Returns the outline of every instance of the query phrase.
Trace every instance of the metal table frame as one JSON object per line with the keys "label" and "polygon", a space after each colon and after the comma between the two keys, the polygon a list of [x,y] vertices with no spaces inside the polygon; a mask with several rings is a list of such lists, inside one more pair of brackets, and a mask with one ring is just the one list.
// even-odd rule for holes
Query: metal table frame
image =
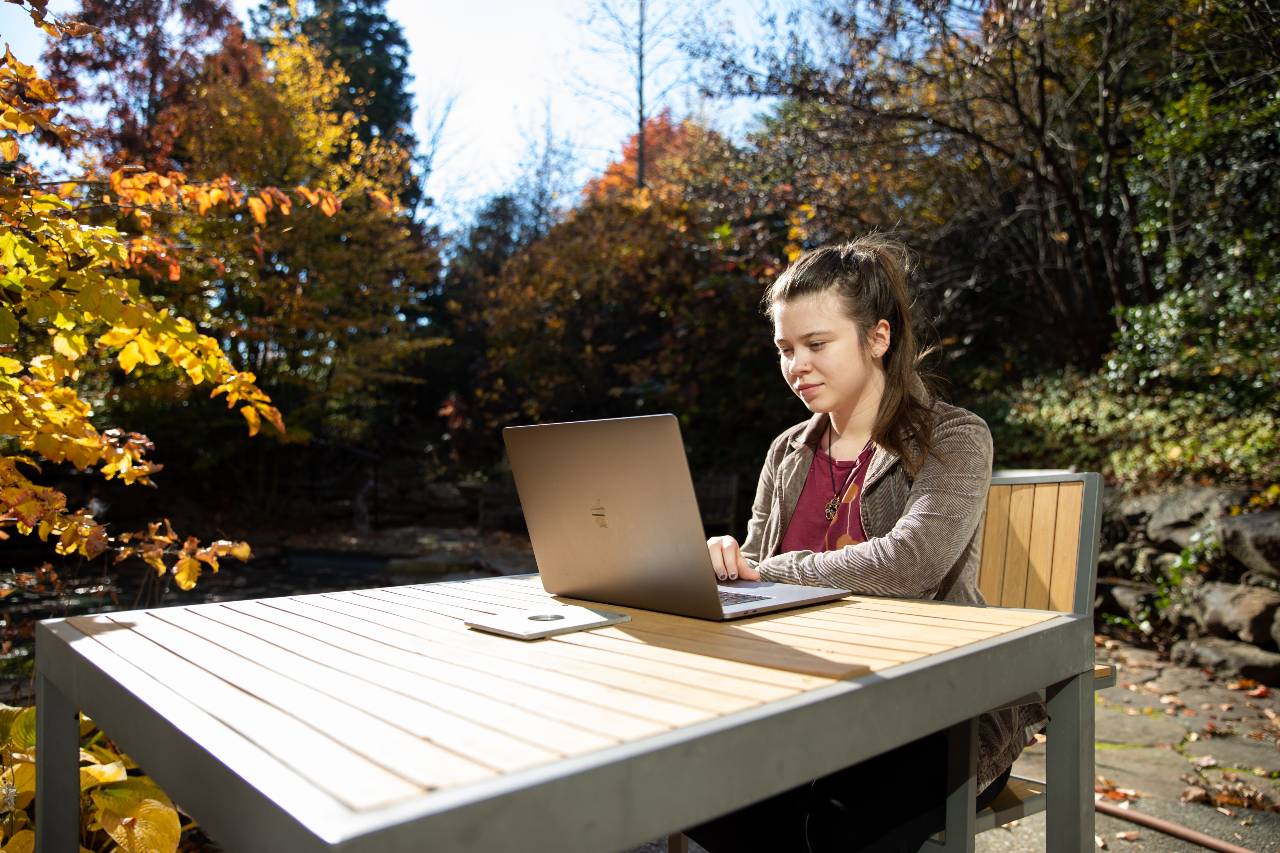
{"label": "metal table frame", "polygon": [[[973,786],[974,717],[1040,689],[1048,691],[1048,850],[1056,853],[1093,848],[1093,647],[1091,619],[1067,614],[1001,636],[644,739],[430,795],[370,813],[345,816],[326,814],[268,772],[255,790],[240,776],[244,757],[220,748],[227,731],[217,720],[192,715],[192,706],[140,669],[90,643],[74,643],[82,635],[61,620],[42,621],[37,628],[38,777],[37,850],[78,851],[78,708],[90,716],[223,846],[230,850],[365,851],[478,850],[515,853],[535,849],[591,852],[623,849],[675,832],[936,731],[953,730],[953,781],[960,785],[948,804],[961,827],[973,825],[959,804],[965,788]],[[973,850],[972,831],[949,838],[948,850]],[[169,716],[181,714],[187,726],[180,728]]]}

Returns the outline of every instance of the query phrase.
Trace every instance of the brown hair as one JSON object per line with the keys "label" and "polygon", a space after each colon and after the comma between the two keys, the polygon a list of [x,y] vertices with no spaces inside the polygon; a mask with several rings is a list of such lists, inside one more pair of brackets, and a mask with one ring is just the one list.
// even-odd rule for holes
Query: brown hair
{"label": "brown hair", "polygon": [[912,302],[907,282],[912,266],[909,250],[900,242],[874,234],[844,244],[821,247],[803,254],[777,278],[764,294],[761,308],[770,315],[775,304],[834,289],[843,301],[848,315],[859,328],[863,344],[867,347],[869,331],[882,318],[890,325],[890,345],[883,357],[885,389],[871,435],[875,442],[897,454],[913,476],[932,448],[932,419],[927,386],[918,366],[927,351],[921,353],[911,318]]}

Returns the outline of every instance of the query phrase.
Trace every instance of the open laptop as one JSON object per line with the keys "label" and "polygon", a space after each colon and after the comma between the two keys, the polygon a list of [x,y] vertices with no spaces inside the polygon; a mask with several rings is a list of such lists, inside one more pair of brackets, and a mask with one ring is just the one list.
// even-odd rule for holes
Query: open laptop
{"label": "open laptop", "polygon": [[503,435],[542,582],[548,592],[569,597],[708,619],[723,620],[833,600],[850,594],[848,590],[751,581],[716,582],[676,417],[660,415],[504,428]]}

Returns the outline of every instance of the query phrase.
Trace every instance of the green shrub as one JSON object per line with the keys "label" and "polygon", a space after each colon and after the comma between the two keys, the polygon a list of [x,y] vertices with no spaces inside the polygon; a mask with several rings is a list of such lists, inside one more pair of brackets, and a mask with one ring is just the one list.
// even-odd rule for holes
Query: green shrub
{"label": "green shrub", "polygon": [[1122,315],[1123,327],[1101,371],[1087,375],[1076,373],[1030,379],[1008,392],[995,392],[983,408],[990,415],[999,463],[1004,466],[1065,467],[1099,470],[1113,480],[1141,492],[1167,482],[1206,481],[1261,487],[1280,481],[1280,278],[1262,282],[1216,280],[1207,287],[1181,289],[1150,305],[1127,309]]}

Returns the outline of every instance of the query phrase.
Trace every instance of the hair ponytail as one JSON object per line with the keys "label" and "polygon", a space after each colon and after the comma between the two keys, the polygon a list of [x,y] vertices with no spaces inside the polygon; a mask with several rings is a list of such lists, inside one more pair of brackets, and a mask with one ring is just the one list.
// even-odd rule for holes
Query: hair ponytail
{"label": "hair ponytail", "polygon": [[912,302],[907,281],[912,265],[909,251],[898,241],[872,234],[844,244],[818,248],[801,255],[767,290],[761,303],[766,315],[779,303],[834,289],[843,302],[849,317],[857,324],[866,347],[870,330],[882,318],[890,325],[890,345],[882,357],[885,376],[885,388],[872,432],[872,440],[897,454],[913,476],[932,449],[932,421],[929,389],[918,365],[928,351],[921,352],[912,320]]}

